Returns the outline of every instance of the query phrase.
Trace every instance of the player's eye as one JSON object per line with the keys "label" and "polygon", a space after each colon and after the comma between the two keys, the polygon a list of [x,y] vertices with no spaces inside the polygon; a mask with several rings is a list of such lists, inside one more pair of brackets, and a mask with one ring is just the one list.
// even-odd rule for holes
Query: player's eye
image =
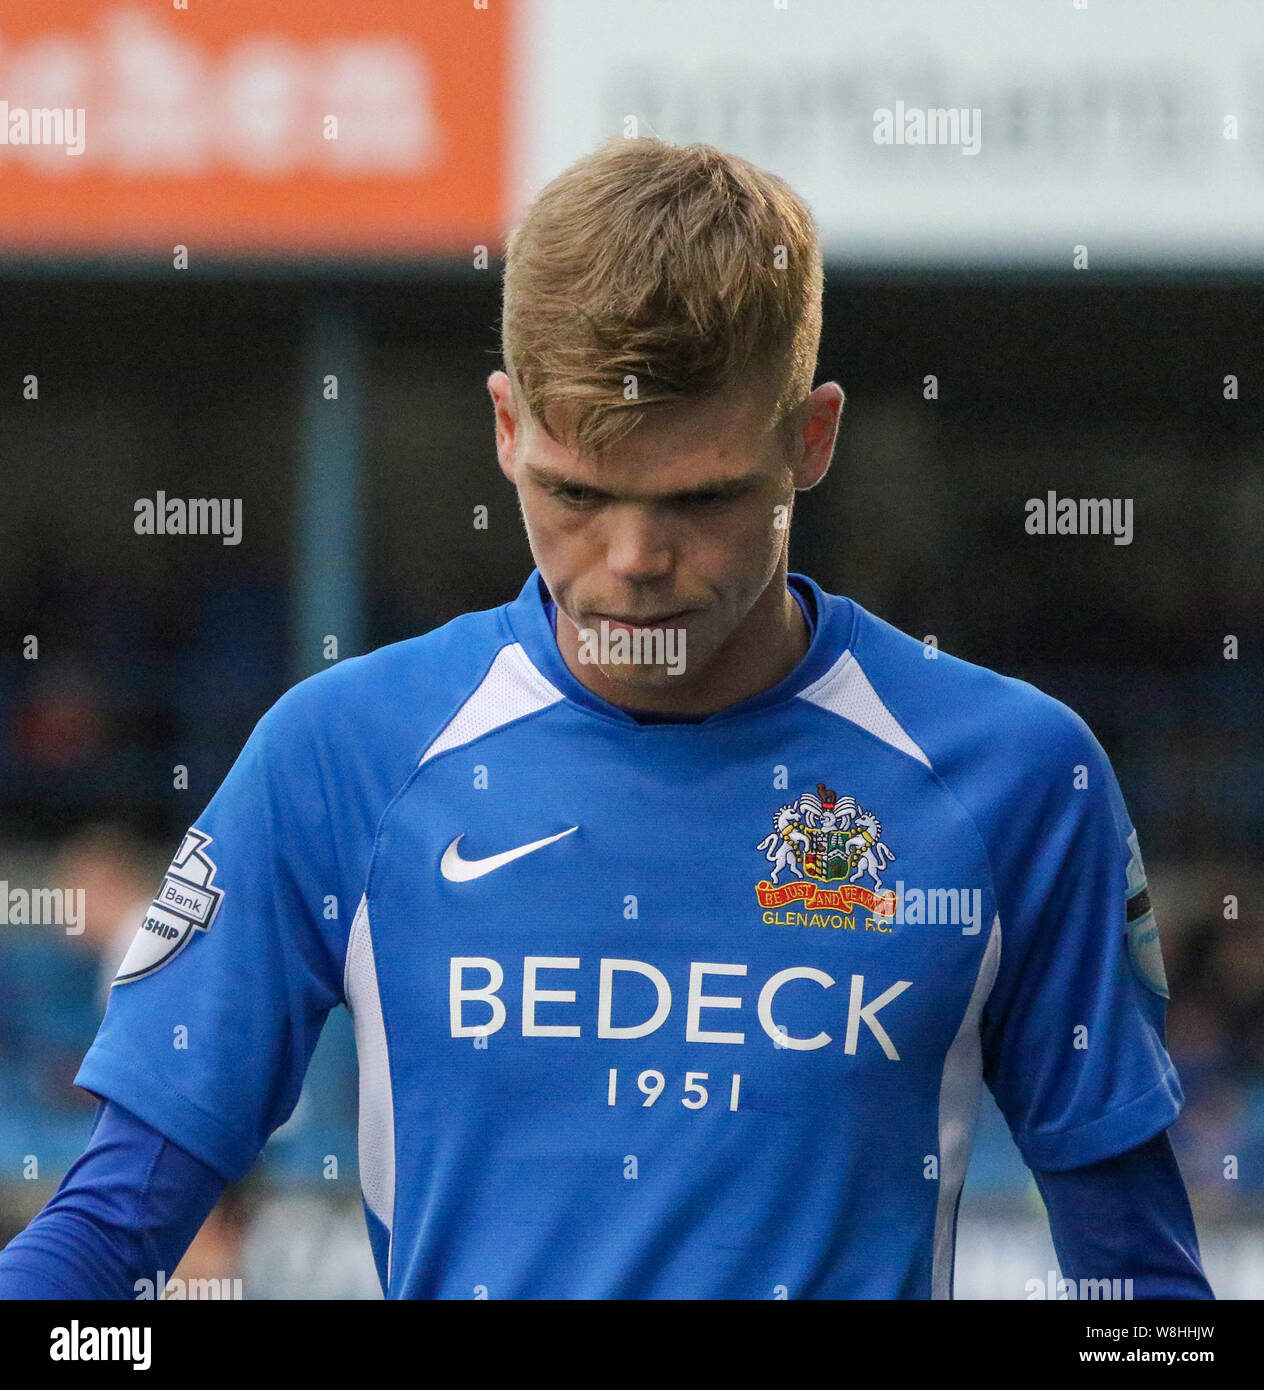
{"label": "player's eye", "polygon": [[561,501],[567,506],[577,508],[584,508],[595,504],[595,500],[586,490],[576,487],[563,485],[550,489],[551,495]]}

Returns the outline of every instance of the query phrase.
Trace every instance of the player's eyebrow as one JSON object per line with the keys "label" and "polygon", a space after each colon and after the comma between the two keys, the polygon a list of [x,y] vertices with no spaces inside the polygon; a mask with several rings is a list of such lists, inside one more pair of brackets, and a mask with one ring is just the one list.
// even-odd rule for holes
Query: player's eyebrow
{"label": "player's eyebrow", "polygon": [[[633,497],[627,500],[673,503],[703,497],[729,497],[738,496],[755,488],[763,481],[763,475],[759,472],[700,483],[691,488],[644,498]],[[537,464],[526,464],[525,469],[537,484],[546,488],[573,488],[581,491],[592,501],[621,501],[620,495],[596,488],[583,480],[574,478],[561,471]]]}

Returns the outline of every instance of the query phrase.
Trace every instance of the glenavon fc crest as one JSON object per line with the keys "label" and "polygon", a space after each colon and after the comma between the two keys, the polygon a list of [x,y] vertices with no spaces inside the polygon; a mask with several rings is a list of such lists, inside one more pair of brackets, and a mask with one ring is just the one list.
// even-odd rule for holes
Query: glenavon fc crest
{"label": "glenavon fc crest", "polygon": [[891,930],[887,924],[896,912],[896,894],[883,888],[881,874],[896,856],[883,841],[879,817],[847,795],[839,799],[835,791],[818,782],[815,794],[807,793],[780,808],[773,817],[773,829],[757,846],[772,866],[769,876],[754,887],[760,906],[769,909],[791,907],[805,911],[786,914],[765,913],[765,919],[788,925],[855,927],[850,916],[857,905],[873,915],[866,925],[878,930]]}

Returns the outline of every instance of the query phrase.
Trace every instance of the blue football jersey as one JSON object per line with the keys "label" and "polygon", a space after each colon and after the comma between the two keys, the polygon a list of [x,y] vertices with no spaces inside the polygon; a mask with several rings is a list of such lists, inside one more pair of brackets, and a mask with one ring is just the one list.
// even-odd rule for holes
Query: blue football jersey
{"label": "blue football jersey", "polygon": [[290,689],[262,719],[218,792],[185,837],[126,958],[76,1083],[122,1105],[234,1181],[292,1111],[326,1014],[345,1002],[353,1017],[359,1065],[359,1181],[375,1260],[387,1298],[951,1298],[956,1216],[984,1080],[1032,1168],[1064,1171],[1125,1152],[1169,1126],[1183,1102],[1164,1039],[1166,982],[1137,839],[1106,755],[1077,715],[1031,686],[938,652],[797,573],[789,581],[815,622],[809,650],[781,683],[704,719],[642,721],[585,689],[557,649],[546,586],[535,570],[515,601],[333,667]]}

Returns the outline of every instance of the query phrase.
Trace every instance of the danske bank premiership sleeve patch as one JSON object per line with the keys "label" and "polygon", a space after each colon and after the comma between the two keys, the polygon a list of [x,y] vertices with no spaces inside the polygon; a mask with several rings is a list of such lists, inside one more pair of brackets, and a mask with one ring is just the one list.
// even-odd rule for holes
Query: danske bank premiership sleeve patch
{"label": "danske bank premiership sleeve patch", "polygon": [[195,930],[207,931],[214,919],[224,892],[214,885],[216,865],[207,852],[211,837],[192,827],[186,834],[148,910],[112,984],[130,982],[151,974],[173,959],[191,939]]}
{"label": "danske bank premiership sleeve patch", "polygon": [[1147,987],[1164,999],[1169,996],[1158,926],[1149,898],[1148,887],[1137,834],[1134,829],[1127,842],[1131,855],[1127,868],[1126,932],[1129,955],[1136,974]]}

